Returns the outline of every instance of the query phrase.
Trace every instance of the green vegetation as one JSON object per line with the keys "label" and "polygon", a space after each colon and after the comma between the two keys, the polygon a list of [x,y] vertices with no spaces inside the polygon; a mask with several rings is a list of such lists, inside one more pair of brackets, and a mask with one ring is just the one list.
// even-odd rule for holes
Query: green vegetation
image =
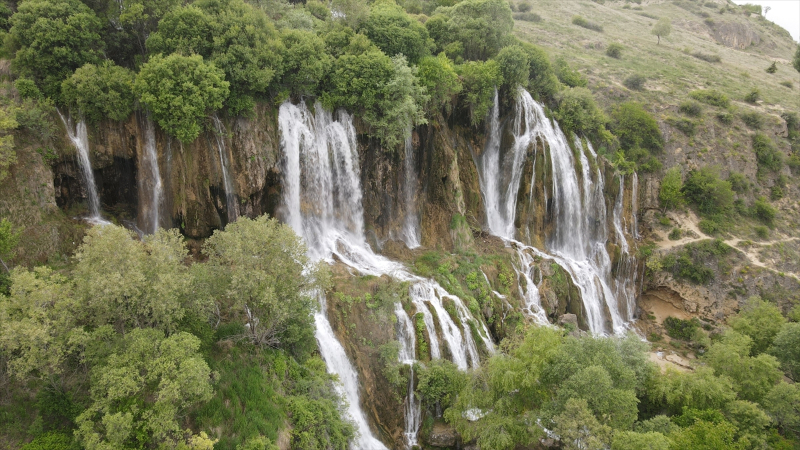
{"label": "green vegetation", "polygon": [[606,49],[606,55],[613,58],[618,59],[622,58],[622,52],[624,48],[621,44],[613,43],[608,45]]}
{"label": "green vegetation", "polygon": [[0,108],[0,182],[8,176],[8,170],[10,166],[16,163],[17,157],[14,145],[14,136],[9,133],[20,125],[7,108]]}
{"label": "green vegetation", "polygon": [[754,104],[757,103],[760,98],[761,95],[759,90],[757,89],[753,89],[746,95],[745,95],[744,99],[746,102]]}
{"label": "green vegetation", "polygon": [[697,170],[690,171],[686,178],[682,190],[685,197],[688,201],[697,207],[701,214],[711,216],[724,213],[730,210],[733,205],[734,196],[730,181],[721,180],[717,169],[712,167],[704,167]]}
{"label": "green vegetation", "polygon": [[758,164],[759,170],[768,170],[774,172],[778,172],[783,166],[783,156],[777,149],[771,139],[762,133],[758,133],[753,136],[752,143]]}
{"label": "green vegetation", "polygon": [[690,92],[689,96],[695,100],[714,106],[724,108],[728,108],[730,104],[728,97],[724,94],[715,90],[697,90]]}
{"label": "green vegetation", "polygon": [[580,16],[574,16],[572,19],[572,23],[581,27],[595,31],[599,32],[603,32],[603,28],[601,25],[591,22],[584,18]]}
{"label": "green vegetation", "polygon": [[716,266],[716,270],[723,270],[726,265],[724,259],[733,249],[720,240],[706,240],[688,244],[676,252],[668,255],[662,259],[662,267],[673,274],[677,278],[685,279],[696,284],[707,284],[715,278],[716,272],[712,267]]}
{"label": "green vegetation", "polygon": [[658,44],[660,44],[660,38],[669,36],[672,30],[671,23],[670,19],[666,18],[661,18],[653,27],[650,34],[656,35],[658,39]]}
{"label": "green vegetation", "polygon": [[683,102],[679,105],[679,111],[684,114],[693,117],[700,117],[702,114],[702,107],[696,102],[687,101]]}
{"label": "green vegetation", "polygon": [[644,89],[644,83],[648,80],[642,75],[638,74],[634,74],[624,79],[623,83],[626,87],[630,89],[639,91]]}
{"label": "green vegetation", "polygon": [[108,61],[101,65],[87,64],[77,70],[61,84],[62,96],[65,103],[76,107],[81,115],[90,123],[94,124],[107,117],[113,120],[120,121],[127,119],[133,110],[135,97],[133,92],[134,74],[129,70],[115,65]]}
{"label": "green vegetation", "polygon": [[610,130],[617,138],[626,159],[634,163],[644,170],[654,171],[660,168],[660,163],[654,156],[663,150],[664,143],[662,135],[654,118],[640,103],[627,102],[616,106],[611,110]]}
{"label": "green vegetation", "polygon": [[663,324],[668,335],[673,338],[687,341],[692,339],[696,330],[699,328],[699,322],[697,319],[689,320],[684,320],[670,316],[663,320]]}
{"label": "green vegetation", "polygon": [[683,187],[682,177],[680,167],[675,166],[667,170],[661,182],[661,186],[659,192],[659,201],[664,211],[675,208],[683,204],[684,200],[682,189]]}

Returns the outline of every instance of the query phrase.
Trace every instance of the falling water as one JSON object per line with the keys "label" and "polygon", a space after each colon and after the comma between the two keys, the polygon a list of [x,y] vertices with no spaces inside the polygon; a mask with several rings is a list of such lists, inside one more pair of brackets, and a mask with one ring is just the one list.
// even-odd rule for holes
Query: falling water
{"label": "falling water", "polygon": [[415,335],[415,329],[412,322],[400,303],[395,303],[395,314],[398,320],[397,325],[397,334],[401,347],[398,356],[400,362],[409,366],[409,377],[408,390],[404,407],[405,429],[404,435],[408,449],[411,449],[418,445],[417,435],[421,424],[421,401],[417,397],[414,391]]}
{"label": "falling water", "polygon": [[160,211],[163,200],[163,193],[162,182],[159,170],[155,131],[154,125],[151,119],[147,117],[145,122],[144,137],[144,150],[140,167],[139,191],[141,208],[141,213],[144,219],[143,226],[144,233],[155,233],[158,229],[160,225]]}
{"label": "falling water", "polygon": [[230,166],[225,140],[226,132],[223,122],[215,115],[212,116],[215,129],[215,137],[220,163],[223,180],[223,187],[226,197],[226,204],[228,223],[235,222],[239,215],[239,209],[232,177],[230,175]]}
{"label": "falling water", "polygon": [[[526,280],[526,289],[521,291],[531,315],[538,321],[545,319],[539,300],[538,291],[530,278],[533,261],[531,254],[554,260],[568,272],[581,293],[586,320],[591,331],[597,334],[623,331],[626,325],[611,286],[611,262],[605,246],[607,238],[605,204],[602,193],[603,178],[598,166],[593,181],[587,150],[596,160],[596,155],[589,144],[585,150],[579,139],[574,140],[581,168],[581,180],[576,170],[576,160],[565,136],[556,123],[547,118],[541,105],[534,101],[527,91],[520,89],[517,100],[516,111],[512,129],[514,142],[504,156],[498,138],[500,134],[497,99],[491,113],[486,149],[478,162],[480,183],[486,209],[488,228],[494,234],[505,239],[518,253],[519,266],[515,270]],[[528,148],[541,140],[547,143],[552,171],[552,192],[554,231],[547,239],[548,254],[514,241],[514,217],[517,192]],[[607,326],[607,316],[611,323]]]}
{"label": "falling water", "polygon": [[[430,306],[436,310],[441,332],[455,363],[461,368],[476,367],[479,363],[478,353],[468,325],[469,315],[461,300],[451,295],[435,282],[412,275],[400,264],[372,252],[364,236],[363,212],[355,129],[350,116],[340,109],[335,116],[318,105],[312,113],[304,104],[296,105],[286,102],[279,109],[279,125],[285,169],[284,192],[284,219],[307,243],[309,254],[314,260],[339,261],[364,274],[380,276],[388,275],[398,280],[410,283],[409,294],[418,313],[422,313],[429,337],[432,358],[440,357],[440,345]],[[337,353],[341,345],[337,342],[325,313],[325,297],[320,296],[322,307],[315,317],[317,328],[316,336],[329,371],[339,374],[340,378],[356,380],[352,385],[344,384],[344,395],[351,406],[349,412],[357,427],[361,436],[354,446],[366,449],[385,448],[372,434],[360,405],[356,371],[346,357]],[[458,327],[443,306],[443,298],[453,302],[462,328]],[[493,352],[494,348],[485,325],[477,320],[486,336],[487,350]],[[405,358],[413,359],[410,344],[406,343]],[[407,404],[413,405],[416,399],[406,399]],[[413,422],[406,429],[418,428]]]}
{"label": "falling water", "polygon": [[90,214],[89,221],[95,223],[109,223],[102,219],[100,211],[100,203],[98,194],[89,156],[89,147],[87,127],[84,120],[79,121],[73,132],[71,116],[66,118],[57,110],[58,114],[65,126],[69,138],[78,151],[78,161],[80,170],[87,193],[87,200]]}
{"label": "falling water", "polygon": [[633,228],[631,233],[634,238],[638,240],[640,238],[638,228],[638,175],[635,171],[632,176],[632,195],[631,200],[632,216],[632,220]]}
{"label": "falling water", "polygon": [[405,213],[402,233],[403,241],[406,243],[407,247],[412,249],[420,246],[420,225],[416,199],[415,194],[418,184],[414,162],[414,150],[412,144],[412,135],[408,131],[408,136],[405,141],[405,155],[404,172],[405,178],[404,187]]}

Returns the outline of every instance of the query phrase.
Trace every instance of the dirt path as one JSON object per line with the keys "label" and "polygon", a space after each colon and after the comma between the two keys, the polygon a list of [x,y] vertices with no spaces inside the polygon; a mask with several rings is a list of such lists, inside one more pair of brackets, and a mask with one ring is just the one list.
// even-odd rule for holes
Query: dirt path
{"label": "dirt path", "polygon": [[[691,243],[714,238],[702,232],[697,225],[699,219],[694,212],[690,211],[680,214],[672,213],[668,213],[668,217],[680,228],[685,236],[678,240],[669,240],[668,236],[669,232],[661,230],[654,230],[656,235],[662,240],[656,244],[658,248],[664,250],[669,250],[673,248]],[[738,246],[744,239],[734,238],[722,241],[745,256],[751,265],[775,272],[782,272],[763,262],[757,252],[758,249],[763,248],[778,243],[800,240],[798,237],[787,237],[789,238],[778,239],[770,241],[758,242],[744,248]],[[785,274],[800,281],[800,276],[793,273],[787,273]]]}

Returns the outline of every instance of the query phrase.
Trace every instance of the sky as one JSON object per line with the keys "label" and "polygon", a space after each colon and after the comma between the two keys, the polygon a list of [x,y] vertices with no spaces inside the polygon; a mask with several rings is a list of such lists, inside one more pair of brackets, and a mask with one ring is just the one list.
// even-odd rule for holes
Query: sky
{"label": "sky", "polygon": [[800,0],[733,0],[734,3],[741,5],[747,3],[761,5],[762,9],[768,6],[772,8],[766,15],[767,19],[779,25],[789,31],[795,41],[800,42]]}

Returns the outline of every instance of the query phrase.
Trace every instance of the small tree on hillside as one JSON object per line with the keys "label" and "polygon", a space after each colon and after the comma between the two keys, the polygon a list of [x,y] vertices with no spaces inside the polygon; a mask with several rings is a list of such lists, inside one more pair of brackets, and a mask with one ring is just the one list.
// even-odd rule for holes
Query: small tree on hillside
{"label": "small tree on hillside", "polygon": [[658,39],[658,44],[660,44],[660,37],[667,37],[671,32],[671,21],[667,18],[661,18],[654,26],[652,30],[651,29],[651,34],[656,35]]}

